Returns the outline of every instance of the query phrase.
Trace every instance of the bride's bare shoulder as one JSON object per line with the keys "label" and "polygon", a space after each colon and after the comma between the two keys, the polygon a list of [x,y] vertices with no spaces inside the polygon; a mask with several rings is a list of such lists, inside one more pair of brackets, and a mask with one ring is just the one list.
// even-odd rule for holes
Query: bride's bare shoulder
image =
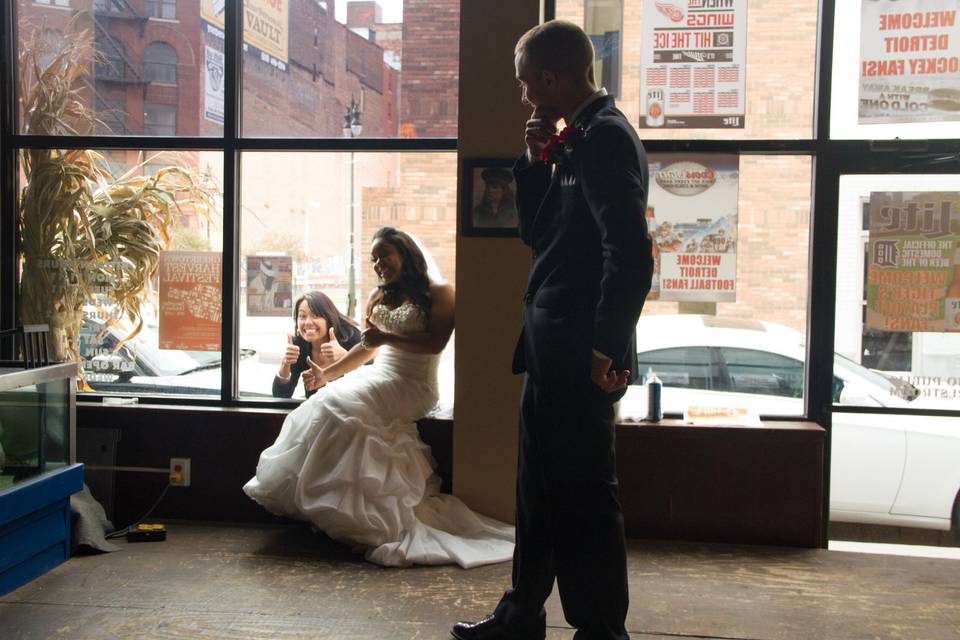
{"label": "bride's bare shoulder", "polygon": [[452,284],[448,282],[436,282],[430,284],[430,295],[435,300],[439,298],[447,298],[452,299],[455,294],[454,288]]}

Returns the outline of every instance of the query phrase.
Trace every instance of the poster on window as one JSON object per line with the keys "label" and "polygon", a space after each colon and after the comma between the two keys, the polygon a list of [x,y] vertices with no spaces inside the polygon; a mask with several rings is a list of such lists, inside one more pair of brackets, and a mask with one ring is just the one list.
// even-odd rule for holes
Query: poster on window
{"label": "poster on window", "polygon": [[224,54],[220,51],[207,46],[205,52],[204,117],[210,121],[222,125],[224,121]]}
{"label": "poster on window", "polygon": [[160,253],[159,268],[159,341],[161,349],[205,351],[221,351],[221,312],[222,254],[218,252],[180,251],[164,251]]}
{"label": "poster on window", "polygon": [[640,128],[744,128],[747,18],[747,0],[656,0],[642,4],[641,67],[640,98],[641,113],[639,123]]}
{"label": "poster on window", "polygon": [[649,155],[650,185],[646,215],[649,232],[653,240],[655,270],[652,289],[648,299],[671,301],[728,302],[736,300],[736,276],[739,158],[737,154],[707,154],[659,153]]}
{"label": "poster on window", "polygon": [[960,10],[960,0],[861,0],[861,20],[859,124],[960,120],[960,22],[957,15]]}
{"label": "poster on window", "polygon": [[247,256],[246,261],[246,310],[248,316],[267,316],[284,317],[292,315],[292,283],[293,261],[291,256]]}
{"label": "poster on window", "polygon": [[960,331],[960,192],[871,192],[867,272],[867,328],[871,330],[903,332],[927,332]]}
{"label": "poster on window", "polygon": [[[256,48],[260,53],[261,60],[281,70],[286,71],[288,62],[289,14],[289,0],[243,0],[243,20],[244,28],[243,37],[245,50],[248,45]],[[213,35],[222,38],[225,25],[225,16],[226,0],[201,0],[201,18],[208,26],[206,30]]]}

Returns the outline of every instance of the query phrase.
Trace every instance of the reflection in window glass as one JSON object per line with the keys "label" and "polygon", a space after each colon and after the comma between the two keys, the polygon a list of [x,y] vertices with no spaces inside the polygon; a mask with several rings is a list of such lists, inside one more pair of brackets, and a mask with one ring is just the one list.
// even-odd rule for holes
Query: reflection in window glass
{"label": "reflection in window glass", "polygon": [[[687,137],[701,139],[803,139],[811,137],[813,120],[818,4],[817,0],[803,0],[791,3],[789,11],[784,11],[783,3],[772,0],[750,0],[748,9],[745,129],[642,129],[642,139]],[[640,87],[642,20],[642,7],[644,0],[622,0],[621,62],[620,84],[617,88],[618,106],[632,123],[637,124],[647,105],[641,105]],[[596,6],[620,3],[607,0],[556,0],[556,17],[577,23],[593,34],[591,21],[598,19],[588,14]],[[597,80],[606,82],[606,78],[598,75]]]}
{"label": "reflection in window glass", "polygon": [[[443,279],[455,280],[456,159],[453,153],[271,153],[245,153],[242,158],[241,193],[240,316],[239,348],[258,353],[247,362],[241,361],[239,384],[243,394],[270,394],[288,338],[295,331],[293,303],[307,291],[319,291],[328,296],[339,310],[360,324],[367,295],[378,284],[369,259],[370,239],[379,227],[390,225],[414,235],[433,257]],[[453,398],[452,339],[441,361],[441,405],[451,407]],[[303,398],[303,384],[297,385],[293,398]]]}
{"label": "reflection in window glass", "polygon": [[[80,134],[157,135],[220,135],[222,131],[222,39],[200,30],[199,3],[180,3],[181,12],[192,9],[197,19],[168,22],[161,20],[145,20],[145,4],[115,0],[95,0],[92,12],[74,14],[32,2],[15,2],[19,54],[46,66],[54,59],[53,46],[69,53],[56,71],[56,77],[76,77],[70,101],[86,111],[66,128],[49,131],[32,130],[29,121],[29,108],[20,111],[20,132],[57,135],[72,130]],[[147,15],[171,20],[176,17],[177,2],[164,0],[146,5]],[[17,96],[27,105],[38,86],[37,80],[29,70],[22,75],[27,96]],[[145,105],[170,105],[181,118],[146,112]],[[58,33],[60,38],[53,38],[49,33]],[[218,59],[221,72],[217,74]]]}
{"label": "reflection in window glass", "polygon": [[[254,136],[342,137],[344,133],[343,123],[352,103],[358,105],[362,137],[456,137],[459,67],[459,0],[410,0],[386,3],[332,1],[284,3],[284,11],[269,10],[268,3],[248,2],[246,10],[253,11],[259,3],[260,16],[268,15],[278,26],[275,39],[267,40],[247,32],[242,65],[243,134]],[[222,21],[216,16],[202,15],[207,34],[222,32]]]}
{"label": "reflection in window glass", "polygon": [[[51,348],[55,359],[82,362],[84,382],[90,390],[136,395],[162,393],[220,395],[221,216],[219,184],[211,172],[222,165],[222,153],[106,151],[36,149],[22,152],[29,161],[21,164],[22,202],[20,217],[22,264],[20,287],[20,321],[25,324],[42,323],[51,325]],[[71,199],[60,197],[51,208],[45,195],[77,187],[60,181],[61,175],[82,175],[80,205],[84,215],[75,217]],[[42,229],[56,229],[56,234],[43,234]]]}
{"label": "reflection in window glass", "polygon": [[[884,376],[895,381],[897,385],[894,395],[909,402],[904,406],[939,408],[955,408],[960,397],[960,333],[921,331],[914,332],[882,331],[868,327],[866,320],[868,262],[865,258],[869,240],[869,224],[863,225],[863,201],[869,200],[871,191],[898,192],[960,192],[960,175],[847,175],[841,177],[838,222],[837,295],[835,329],[835,351],[853,362],[882,371]],[[883,406],[900,406],[887,394],[878,394],[873,397]],[[946,294],[954,272],[959,268],[955,264],[942,288]],[[841,404],[856,404],[850,399]],[[954,226],[953,234],[960,233]],[[955,258],[955,249],[949,253]]]}

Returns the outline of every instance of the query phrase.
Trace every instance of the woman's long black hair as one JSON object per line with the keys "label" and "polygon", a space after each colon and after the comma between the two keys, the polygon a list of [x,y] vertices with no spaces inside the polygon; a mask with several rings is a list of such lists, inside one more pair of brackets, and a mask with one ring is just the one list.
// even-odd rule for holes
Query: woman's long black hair
{"label": "woman's long black hair", "polygon": [[416,242],[406,233],[393,227],[385,226],[376,231],[373,236],[373,241],[382,240],[389,243],[400,255],[402,264],[400,276],[393,282],[379,285],[382,303],[390,307],[395,307],[407,299],[425,311],[429,311],[431,303],[429,292],[430,284],[425,257]]}
{"label": "woman's long black hair", "polygon": [[338,341],[342,343],[348,339],[353,332],[350,327],[355,327],[354,321],[340,312],[330,298],[322,292],[314,290],[304,294],[297,299],[293,309],[294,329],[296,337],[300,341],[306,342],[297,331],[297,317],[300,304],[305,300],[313,314],[325,318],[328,328],[333,328]]}

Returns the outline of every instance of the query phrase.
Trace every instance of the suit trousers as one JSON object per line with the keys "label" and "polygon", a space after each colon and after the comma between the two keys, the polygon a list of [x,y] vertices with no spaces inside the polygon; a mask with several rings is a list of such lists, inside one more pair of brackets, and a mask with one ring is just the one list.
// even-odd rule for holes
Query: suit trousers
{"label": "suit trousers", "polygon": [[577,630],[577,640],[626,640],[625,619],[629,602],[624,531],[616,474],[614,436],[614,409],[612,399],[589,379],[579,383],[541,384],[525,376],[520,412],[516,528],[512,586],[502,599],[494,615],[527,638],[544,638],[545,626],[544,604],[557,580],[565,618]]}

